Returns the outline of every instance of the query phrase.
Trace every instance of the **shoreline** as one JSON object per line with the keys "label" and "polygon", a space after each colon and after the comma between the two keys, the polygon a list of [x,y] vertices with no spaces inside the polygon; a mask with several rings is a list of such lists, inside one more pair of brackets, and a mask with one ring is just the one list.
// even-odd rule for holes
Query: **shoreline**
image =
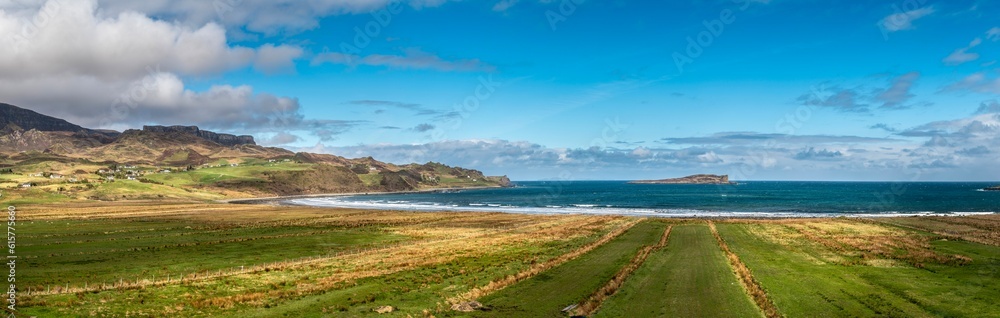
{"label": "shoreline", "polygon": [[296,195],[265,197],[244,198],[213,200],[217,203],[238,204],[264,204],[293,199],[333,197],[353,196],[396,194],[430,193],[448,190],[471,190],[492,189],[505,188],[501,186],[479,186],[475,187],[462,187],[440,188],[432,188],[416,190],[380,192],[367,192],[335,193],[311,194]]}
{"label": "shoreline", "polygon": [[643,217],[671,219],[702,219],[725,220],[763,220],[798,219],[855,218],[889,218],[912,217],[955,217],[998,214],[998,212],[933,212],[853,213],[767,212],[752,212],[690,211],[679,213],[666,213],[630,211],[609,211],[593,210],[587,211],[572,209],[546,210],[494,207],[466,207],[434,206],[401,208],[382,206],[348,205],[332,205],[292,203],[287,203],[288,206],[306,207],[324,209],[374,210],[419,213],[497,213],[531,215],[561,215]]}

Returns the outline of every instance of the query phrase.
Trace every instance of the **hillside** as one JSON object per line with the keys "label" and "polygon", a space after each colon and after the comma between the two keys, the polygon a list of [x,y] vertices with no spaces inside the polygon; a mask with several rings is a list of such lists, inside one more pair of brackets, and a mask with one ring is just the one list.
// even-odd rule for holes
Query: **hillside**
{"label": "hillside", "polygon": [[435,163],[398,165],[382,162],[370,157],[351,159],[329,154],[297,153],[281,148],[258,146],[252,137],[216,133],[193,126],[144,126],[142,130],[132,129],[120,133],[87,129],[62,120],[1,103],[0,122],[6,123],[0,130],[0,188],[5,188],[5,196],[43,202],[73,200],[188,199],[202,200],[267,196],[354,192],[408,191],[435,188],[510,186],[510,181],[505,177],[488,177],[479,171]]}

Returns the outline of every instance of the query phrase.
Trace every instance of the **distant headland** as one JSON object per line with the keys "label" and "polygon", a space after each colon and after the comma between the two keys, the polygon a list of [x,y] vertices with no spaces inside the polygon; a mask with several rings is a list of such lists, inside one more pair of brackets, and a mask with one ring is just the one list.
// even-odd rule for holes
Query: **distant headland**
{"label": "distant headland", "polygon": [[655,180],[638,180],[627,182],[631,184],[734,184],[729,179],[728,175],[697,174],[680,178],[663,179]]}

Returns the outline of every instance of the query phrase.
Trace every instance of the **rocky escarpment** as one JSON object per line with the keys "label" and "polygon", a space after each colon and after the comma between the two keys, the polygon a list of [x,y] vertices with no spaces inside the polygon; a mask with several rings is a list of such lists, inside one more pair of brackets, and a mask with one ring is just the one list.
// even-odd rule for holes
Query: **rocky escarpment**
{"label": "rocky escarpment", "polygon": [[242,135],[238,136],[230,134],[217,133],[200,129],[196,126],[143,126],[143,131],[165,133],[172,133],[176,132],[192,134],[199,137],[225,146],[248,145],[256,145],[256,144],[252,136],[246,135]]}
{"label": "rocky escarpment", "polygon": [[655,180],[641,180],[631,181],[628,183],[637,184],[731,184],[727,175],[698,174],[680,178],[676,178]]}
{"label": "rocky escarpment", "polygon": [[43,131],[63,131],[68,132],[89,131],[89,129],[70,123],[62,119],[46,116],[30,110],[3,103],[0,103],[0,123],[5,131],[10,132],[20,130],[28,131],[32,130]]}

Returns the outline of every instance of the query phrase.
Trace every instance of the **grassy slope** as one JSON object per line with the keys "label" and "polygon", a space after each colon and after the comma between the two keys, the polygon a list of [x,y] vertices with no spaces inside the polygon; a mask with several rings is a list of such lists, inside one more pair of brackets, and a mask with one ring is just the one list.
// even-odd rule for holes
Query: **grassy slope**
{"label": "grassy slope", "polygon": [[622,266],[626,265],[642,246],[656,244],[666,227],[664,223],[647,221],[639,224],[617,238],[580,257],[526,280],[480,299],[484,305],[492,307],[492,311],[476,312],[474,316],[513,317],[556,317],[565,315],[560,311],[566,306],[580,302],[607,282]]}
{"label": "grassy slope", "polygon": [[698,225],[674,226],[667,247],[652,253],[646,261],[625,283],[618,293],[607,299],[595,317],[745,317],[762,316],[758,309],[739,284],[726,259],[706,225]]}
{"label": "grassy slope", "polygon": [[[851,256],[836,253],[809,241],[779,234],[787,230],[776,224],[723,224],[718,226],[719,232],[752,271],[782,313],[789,317],[825,317],[870,316],[893,317],[955,316],[984,317],[1000,312],[1000,306],[993,300],[1000,297],[1000,273],[995,269],[1000,268],[1000,248],[965,242],[936,242],[932,245],[938,250],[964,254],[973,258],[973,263],[963,266],[927,265],[927,269],[920,269],[898,264],[891,267],[879,267],[859,265],[842,265],[830,260]],[[769,237],[760,237],[759,233],[778,233]]]}

